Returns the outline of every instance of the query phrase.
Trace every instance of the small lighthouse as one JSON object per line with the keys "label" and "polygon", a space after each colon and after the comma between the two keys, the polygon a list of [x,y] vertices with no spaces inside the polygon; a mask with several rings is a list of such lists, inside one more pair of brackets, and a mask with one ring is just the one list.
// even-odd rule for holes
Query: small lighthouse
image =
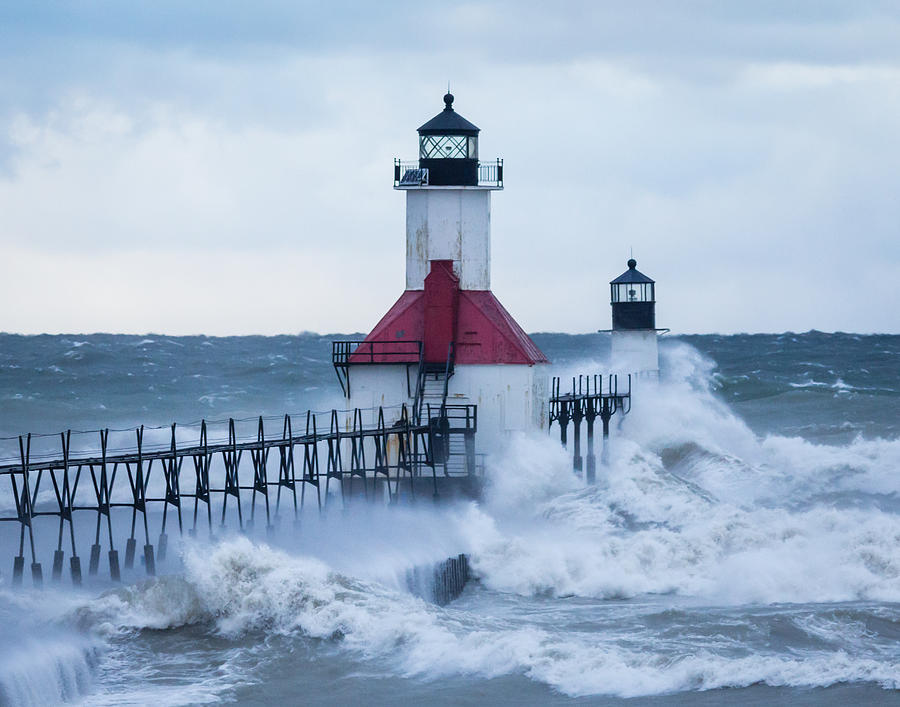
{"label": "small lighthouse", "polygon": [[658,343],[655,315],[655,282],[636,269],[637,261],[632,258],[627,261],[628,270],[610,282],[612,317],[612,364],[614,368],[632,373],[648,373],[658,376],[659,368]]}
{"label": "small lighthouse", "polygon": [[546,426],[547,389],[546,357],[491,292],[490,204],[492,192],[503,189],[503,161],[483,162],[479,160],[479,129],[454,110],[454,95],[446,94],[442,111],[418,129],[419,160],[411,163],[394,161],[394,189],[406,192],[406,290],[363,341],[336,347],[334,361],[351,407],[364,408],[405,404],[419,416],[425,406],[477,404],[479,447],[495,446],[510,432]]}

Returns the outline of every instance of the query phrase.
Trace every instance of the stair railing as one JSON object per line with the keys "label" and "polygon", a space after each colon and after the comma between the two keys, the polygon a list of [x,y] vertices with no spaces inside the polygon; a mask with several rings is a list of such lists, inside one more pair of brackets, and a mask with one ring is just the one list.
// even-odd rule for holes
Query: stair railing
{"label": "stair railing", "polygon": [[421,424],[421,417],[424,398],[425,377],[424,344],[419,351],[418,371],[417,374],[416,388],[413,406],[413,413],[414,423],[418,425]]}
{"label": "stair railing", "polygon": [[455,349],[454,342],[451,341],[448,346],[448,351],[446,364],[444,374],[444,384],[442,398],[442,408],[446,405],[446,401],[448,394],[449,379],[453,374],[455,359]]}

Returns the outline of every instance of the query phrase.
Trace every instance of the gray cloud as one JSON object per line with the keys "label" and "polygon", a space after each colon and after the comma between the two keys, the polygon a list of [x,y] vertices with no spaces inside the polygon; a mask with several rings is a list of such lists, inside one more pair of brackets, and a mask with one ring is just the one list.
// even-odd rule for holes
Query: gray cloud
{"label": "gray cloud", "polygon": [[[900,154],[895,137],[900,111],[900,11],[894,3],[560,3],[388,3],[126,4],[122,3],[10,4],[0,9],[0,244],[0,297],[23,302],[0,330],[59,330],[159,330],[219,333],[368,329],[402,288],[403,196],[390,190],[390,160],[415,155],[415,127],[439,109],[444,80],[452,79],[459,110],[482,128],[482,157],[504,156],[508,188],[494,200],[494,287],[525,328],[585,331],[608,326],[607,280],[619,273],[632,246],[643,268],[660,282],[660,322],[680,331],[822,329],[897,331],[900,208],[894,195]],[[116,299],[165,300],[168,319],[155,309],[102,307],[106,290],[48,284],[40,298],[23,297],[22,268],[37,268],[54,280],[59,257],[72,258],[93,278],[133,258],[141,285],[115,277]],[[272,290],[263,259],[267,251],[280,278],[291,278],[277,261],[290,262],[297,278],[268,303],[274,314],[263,321],[234,304],[235,319],[209,318],[209,303]],[[179,261],[178,272],[204,271],[203,277],[161,280],[152,269],[167,258]],[[69,314],[55,318],[46,298],[63,297]],[[864,288],[847,275],[865,265],[869,274]],[[207,268],[211,251],[226,277],[217,279]],[[331,280],[319,277],[325,266],[339,270]],[[315,316],[295,303],[317,302]],[[242,257],[257,264],[243,272]]]}

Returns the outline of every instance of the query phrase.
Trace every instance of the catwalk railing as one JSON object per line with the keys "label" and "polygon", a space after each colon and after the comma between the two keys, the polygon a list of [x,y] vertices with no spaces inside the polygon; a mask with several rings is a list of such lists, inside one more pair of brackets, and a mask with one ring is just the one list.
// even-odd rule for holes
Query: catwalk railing
{"label": "catwalk railing", "polygon": [[409,397],[414,397],[409,381],[409,367],[415,365],[422,369],[424,348],[422,342],[417,340],[372,341],[358,340],[341,340],[332,342],[332,363],[345,396],[350,399],[350,365],[400,364],[407,366],[407,391]]}
{"label": "catwalk railing", "polygon": [[[0,539],[6,526],[14,528],[13,584],[21,583],[27,550],[34,585],[42,584],[41,545],[35,543],[38,529],[53,536],[52,579],[61,580],[66,549],[70,552],[69,569],[73,584],[83,581],[79,547],[90,541],[89,575],[98,574],[102,545],[106,543],[110,577],[117,582],[121,575],[114,520],[131,528],[125,543],[124,568],[133,568],[138,539],[142,539],[144,571],[155,575],[156,561],[165,558],[169,529],[196,534],[205,527],[211,536],[231,518],[233,529],[245,531],[264,515],[267,530],[273,529],[285,505],[298,523],[308,488],[315,490],[317,510],[327,508],[331,481],[338,483],[342,506],[349,510],[354,494],[367,500],[414,500],[417,493],[438,497],[438,478],[456,475],[447,470],[450,442],[454,435],[464,439],[468,457],[464,468],[470,476],[476,473],[474,435],[477,428],[477,408],[465,405],[427,406],[421,423],[415,422],[405,405],[398,408],[357,409],[272,418],[254,418],[256,435],[239,435],[236,420],[191,425],[192,435],[176,424],[168,428],[114,430],[114,436],[133,435],[127,446],[110,446],[110,429],[95,431],[98,448],[73,450],[73,431],[53,436],[24,435],[17,438],[18,458],[0,460]],[[87,518],[93,538],[76,529],[76,519]],[[55,437],[56,451],[46,448]]]}
{"label": "catwalk railing", "polygon": [[[394,164],[393,176],[394,186],[429,186],[429,170],[421,168],[419,161],[410,161],[395,159]],[[478,162],[478,186],[503,187],[503,161],[501,157],[493,161]]]}
{"label": "catwalk railing", "polygon": [[551,429],[554,422],[559,423],[561,444],[568,448],[568,428],[570,421],[573,426],[573,468],[581,473],[585,461],[581,453],[581,423],[586,422],[587,441],[585,477],[590,484],[596,480],[596,458],[594,450],[594,423],[599,418],[602,424],[603,447],[601,452],[602,460],[606,461],[610,419],[618,412],[626,414],[631,410],[631,389],[632,377],[630,373],[620,386],[619,375],[581,375],[572,378],[571,390],[562,393],[560,377],[553,377],[551,385],[549,424]]}

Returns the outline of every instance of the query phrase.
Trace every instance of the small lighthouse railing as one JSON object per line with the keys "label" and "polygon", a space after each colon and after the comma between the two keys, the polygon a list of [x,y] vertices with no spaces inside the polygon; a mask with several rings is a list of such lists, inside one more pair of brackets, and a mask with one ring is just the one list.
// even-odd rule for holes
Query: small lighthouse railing
{"label": "small lighthouse railing", "polygon": [[609,436],[609,421],[618,412],[624,415],[631,411],[632,375],[628,375],[620,382],[618,375],[612,374],[605,377],[601,375],[580,375],[571,379],[571,389],[562,388],[562,380],[558,377],[552,378],[549,414],[549,427],[555,422],[559,423],[561,445],[568,448],[568,425],[573,423],[573,465],[576,472],[581,473],[584,460],[581,453],[581,423],[585,420],[587,428],[587,453],[585,475],[588,482],[593,483],[596,477],[596,460],[594,452],[594,421],[601,420],[603,441],[602,454],[605,463],[608,450],[606,442]]}
{"label": "small lighthouse railing", "polygon": [[490,186],[503,187],[503,160],[499,158],[493,162],[479,162],[478,169],[478,182],[479,186]]}
{"label": "small lighthouse railing", "polygon": [[358,340],[332,341],[332,363],[345,396],[350,398],[349,366],[354,365],[393,364],[417,365],[421,368],[424,350],[423,342],[414,340],[372,341]]}
{"label": "small lighthouse railing", "polygon": [[[393,177],[394,187],[428,186],[429,182],[428,169],[421,169],[417,161],[403,161],[395,158]],[[495,187],[503,188],[503,160],[499,158],[494,161],[478,163],[478,186]]]}

